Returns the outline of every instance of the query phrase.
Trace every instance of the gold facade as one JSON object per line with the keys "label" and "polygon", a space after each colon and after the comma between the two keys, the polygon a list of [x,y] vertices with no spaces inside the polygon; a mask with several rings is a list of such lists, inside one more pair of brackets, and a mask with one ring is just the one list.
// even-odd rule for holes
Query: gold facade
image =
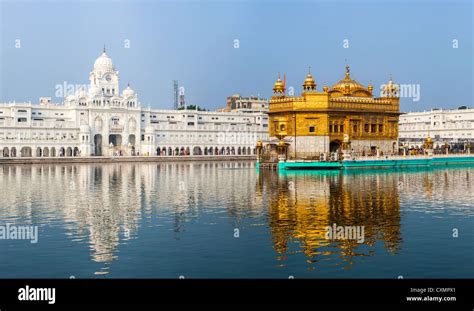
{"label": "gold facade", "polygon": [[[356,153],[378,146],[388,153],[398,152],[397,140],[398,136],[398,123],[400,112],[398,92],[398,86],[391,81],[381,89],[384,96],[376,99],[373,95],[373,85],[366,87],[351,78],[348,65],[346,68],[345,78],[331,87],[324,86],[321,92],[317,91],[315,82],[310,72],[303,83],[303,93],[299,96],[287,96],[286,87],[279,77],[274,87],[274,94],[270,101],[269,110],[269,131],[270,137],[283,138],[290,146],[301,137],[310,138],[295,145],[303,152],[324,152],[340,150],[341,144],[348,140],[355,144]],[[307,146],[311,141],[311,137],[325,138],[321,142],[319,148]]]}

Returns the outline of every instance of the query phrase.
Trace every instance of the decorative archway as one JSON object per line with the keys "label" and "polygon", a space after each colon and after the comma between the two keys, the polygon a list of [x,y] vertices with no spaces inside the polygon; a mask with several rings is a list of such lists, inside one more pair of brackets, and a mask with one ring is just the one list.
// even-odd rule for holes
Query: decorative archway
{"label": "decorative archway", "polygon": [[109,136],[109,145],[111,144],[115,147],[121,147],[122,143],[122,136],[119,134],[112,134],[110,135]]}
{"label": "decorative archway", "polygon": [[66,154],[68,157],[72,157],[73,153],[73,151],[71,147],[68,147],[66,153]]}
{"label": "decorative archway", "polygon": [[10,151],[10,156],[12,157],[16,157],[17,155],[17,151],[16,147],[12,147]]}
{"label": "decorative archway", "polygon": [[42,157],[42,149],[39,147],[37,147],[36,152],[36,157]]}
{"label": "decorative archway", "polygon": [[339,152],[341,147],[341,141],[339,140],[334,140],[330,142],[330,147],[329,145],[330,152]]}
{"label": "decorative archway", "polygon": [[136,136],[134,134],[130,134],[129,137],[129,144],[132,144],[130,145],[135,146],[136,140]]}
{"label": "decorative archway", "polygon": [[94,137],[94,155],[98,156],[102,156],[102,135],[100,134],[96,134]]}
{"label": "decorative archway", "polygon": [[4,147],[3,150],[3,157],[9,157],[10,155],[10,151],[8,147]]}
{"label": "decorative archway", "polygon": [[73,153],[74,156],[76,157],[80,155],[80,151],[78,147],[75,147]]}
{"label": "decorative archway", "polygon": [[60,157],[64,157],[66,152],[65,148],[63,147],[62,146],[59,150],[59,155]]}
{"label": "decorative archway", "polygon": [[32,149],[29,147],[22,147],[20,150],[21,157],[31,157],[32,155]]}
{"label": "decorative archway", "polygon": [[48,157],[50,156],[50,152],[48,147],[45,147],[43,150],[43,157]]}
{"label": "decorative archway", "polygon": [[197,146],[193,148],[193,155],[202,155],[202,151],[200,147]]}

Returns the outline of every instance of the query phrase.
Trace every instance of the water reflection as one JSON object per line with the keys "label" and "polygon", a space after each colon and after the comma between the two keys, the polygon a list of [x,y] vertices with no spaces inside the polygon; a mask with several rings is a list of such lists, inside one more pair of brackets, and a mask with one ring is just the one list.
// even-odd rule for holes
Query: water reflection
{"label": "water reflection", "polygon": [[[413,228],[402,224],[408,213],[418,213],[438,218],[474,216],[474,186],[472,182],[473,167],[382,171],[367,171],[283,172],[263,171],[257,173],[253,162],[207,163],[158,163],[79,165],[34,165],[0,166],[0,186],[2,193],[0,200],[0,222],[36,225],[48,229],[59,228],[65,232],[72,244],[55,241],[64,248],[84,244],[90,249],[90,261],[101,264],[94,274],[108,274],[111,263],[119,261],[119,249],[121,245],[134,244],[139,237],[155,240],[159,234],[162,242],[179,250],[190,242],[196,247],[191,252],[195,265],[201,264],[203,269],[218,270],[219,266],[210,267],[206,261],[200,262],[199,258],[212,255],[202,253],[203,242],[207,245],[220,244],[227,254],[221,254],[217,248],[213,256],[222,255],[222,270],[233,271],[226,268],[238,258],[249,260],[248,249],[258,250],[255,258],[270,258],[276,265],[270,268],[268,263],[260,268],[270,277],[278,269],[303,262],[308,270],[328,265],[346,269],[362,263],[358,259],[381,255],[398,256],[406,247],[406,236],[401,232]],[[325,238],[326,227],[335,224],[342,226],[364,226],[364,243],[359,243],[355,240],[329,240]],[[148,254],[157,258],[169,257],[173,265],[180,266],[184,260],[169,249],[160,249]],[[234,228],[241,228],[249,240],[240,244],[234,239],[228,241],[222,232],[233,232]],[[156,272],[157,266],[141,267]],[[248,262],[257,267],[259,262]],[[184,236],[187,244],[181,244]],[[10,265],[6,258],[3,264]]]}
{"label": "water reflection", "polygon": [[[239,197],[242,192],[252,191],[252,181],[255,174],[255,164],[251,162],[240,163],[185,163],[74,165],[67,164],[55,165],[34,165],[0,166],[0,187],[2,191],[0,210],[0,221],[43,226],[60,226],[67,230],[67,235],[76,243],[88,243],[93,261],[105,264],[102,269],[94,274],[106,274],[110,263],[118,258],[116,251],[119,245],[135,239],[140,225],[155,211],[164,222],[172,222],[174,238],[178,240],[187,220],[198,216],[198,206],[203,205],[209,209],[222,209],[224,201],[233,200],[232,207],[227,210],[231,216],[247,210],[241,206],[247,202]],[[162,224],[150,223],[149,227]]]}
{"label": "water reflection", "polygon": [[[391,253],[395,253],[399,250],[401,241],[400,228],[400,206],[397,179],[387,174],[379,174],[375,176],[355,174],[345,174],[338,171],[320,172],[304,172],[288,174],[276,174],[266,171],[259,175],[257,190],[270,196],[269,214],[271,231],[275,250],[280,256],[280,260],[285,260],[289,252],[289,244],[296,241],[310,262],[317,262],[325,256],[337,255],[345,265],[352,265],[354,256],[371,256],[372,248],[364,248],[363,245],[372,246],[378,241],[382,241],[386,250]],[[355,240],[326,240],[326,227],[334,224],[341,226],[365,226],[365,240],[361,245]]]}

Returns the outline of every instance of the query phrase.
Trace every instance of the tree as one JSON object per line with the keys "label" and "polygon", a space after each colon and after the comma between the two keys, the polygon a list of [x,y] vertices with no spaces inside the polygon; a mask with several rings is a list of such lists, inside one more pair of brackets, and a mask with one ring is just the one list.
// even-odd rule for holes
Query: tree
{"label": "tree", "polygon": [[[203,108],[202,108],[199,106],[198,105],[196,110],[196,105],[189,105],[185,108],[188,110],[193,110],[204,111],[208,111],[207,109]],[[184,107],[179,107],[178,110],[184,110]]]}

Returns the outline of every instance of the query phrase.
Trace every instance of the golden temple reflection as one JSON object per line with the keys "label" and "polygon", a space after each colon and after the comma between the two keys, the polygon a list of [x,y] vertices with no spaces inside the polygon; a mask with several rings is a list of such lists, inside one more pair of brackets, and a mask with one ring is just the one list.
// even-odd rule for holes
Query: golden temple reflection
{"label": "golden temple reflection", "polygon": [[[295,243],[306,257],[309,263],[315,263],[329,256],[338,256],[346,268],[354,265],[354,257],[371,256],[375,250],[376,242],[382,242],[385,250],[390,253],[397,253],[400,247],[401,236],[400,231],[400,207],[398,185],[398,179],[385,174],[369,175],[352,172],[344,173],[332,171],[320,172],[283,172],[261,171],[259,177],[257,185],[257,193],[267,193],[269,197],[269,222],[272,238],[273,247],[278,256],[278,260],[284,261],[288,255],[295,254],[295,249],[290,245]],[[355,240],[326,240],[327,226],[364,226],[364,243],[359,243]]]}

